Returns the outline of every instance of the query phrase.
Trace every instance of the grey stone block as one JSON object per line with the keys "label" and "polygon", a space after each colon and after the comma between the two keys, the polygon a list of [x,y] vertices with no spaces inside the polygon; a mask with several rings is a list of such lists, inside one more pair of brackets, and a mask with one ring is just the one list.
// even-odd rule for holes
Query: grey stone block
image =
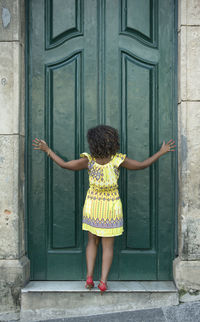
{"label": "grey stone block", "polygon": [[[22,84],[20,79],[22,75],[21,70],[21,58],[23,57],[22,52],[22,48],[18,42],[0,42],[0,99],[0,112],[1,116],[0,121],[0,134],[19,134],[23,129],[23,125],[22,125],[24,117],[23,104],[21,106],[21,94],[20,96],[21,88],[21,84]],[[22,102],[24,99],[22,97]]]}
{"label": "grey stone block", "polygon": [[182,261],[179,257],[174,260],[173,266],[174,268],[174,280],[178,289],[183,289],[187,291],[188,290],[192,289],[196,290],[200,290],[200,261]]}
{"label": "grey stone block", "polygon": [[[0,300],[0,312],[4,312],[4,316],[8,312],[13,310],[13,312],[20,309],[20,295],[21,289],[27,282],[29,278],[29,270],[30,272],[29,260],[25,257],[23,257],[19,260],[0,260],[0,295],[1,293]],[[0,322],[3,319],[1,318]]]}
{"label": "grey stone block", "polygon": [[21,36],[20,29],[20,20],[21,16],[20,5],[20,0],[1,0],[0,5],[0,41],[7,41],[20,40]]}
{"label": "grey stone block", "polygon": [[0,255],[0,259],[16,259],[22,257],[24,253],[24,198],[23,194],[24,178],[24,138],[17,135],[10,135],[6,136],[0,135],[0,175],[1,179],[0,184],[1,195],[0,206]]}

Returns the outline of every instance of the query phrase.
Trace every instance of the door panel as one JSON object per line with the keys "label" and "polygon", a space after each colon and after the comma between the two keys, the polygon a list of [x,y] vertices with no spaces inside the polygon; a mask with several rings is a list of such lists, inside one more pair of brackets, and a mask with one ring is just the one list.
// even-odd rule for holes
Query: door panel
{"label": "door panel", "polygon": [[[78,158],[81,151],[88,151],[86,135],[88,129],[98,124],[109,124],[118,128],[121,138],[121,151],[134,159],[143,160],[157,151],[163,141],[173,137],[174,125],[173,117],[175,100],[174,95],[174,1],[140,0],[55,0],[33,0],[29,6],[29,62],[28,66],[29,78],[28,122],[27,126],[28,136],[28,188],[27,192],[29,256],[31,260],[31,279],[65,280],[85,278],[86,269],[85,260],[85,249],[87,242],[87,233],[81,230],[82,209],[88,185],[87,171],[73,172],[61,169],[41,152],[33,151],[30,142],[33,137],[45,138],[53,150],[66,160]],[[124,212],[124,234],[115,239],[114,258],[109,276],[111,280],[160,280],[172,278],[172,265],[174,241],[174,181],[175,161],[173,155],[166,155],[152,166],[142,171],[131,171],[121,170],[120,189]],[[96,264],[95,278],[99,278],[101,267],[101,246]]]}

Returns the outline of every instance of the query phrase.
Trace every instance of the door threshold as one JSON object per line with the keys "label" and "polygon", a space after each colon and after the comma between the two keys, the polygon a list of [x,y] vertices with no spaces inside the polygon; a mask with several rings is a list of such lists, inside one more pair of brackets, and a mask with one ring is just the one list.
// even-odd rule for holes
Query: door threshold
{"label": "door threshold", "polygon": [[[140,293],[145,292],[143,293],[150,292],[152,293],[157,292],[162,292],[166,293],[168,292],[172,293],[176,293],[177,289],[173,281],[108,281],[108,288],[107,293],[125,293],[136,292]],[[91,290],[85,289],[85,281],[31,281],[22,289],[22,293],[33,292],[65,292],[69,293],[84,292],[99,292],[98,285],[99,281],[94,281],[95,287]]]}

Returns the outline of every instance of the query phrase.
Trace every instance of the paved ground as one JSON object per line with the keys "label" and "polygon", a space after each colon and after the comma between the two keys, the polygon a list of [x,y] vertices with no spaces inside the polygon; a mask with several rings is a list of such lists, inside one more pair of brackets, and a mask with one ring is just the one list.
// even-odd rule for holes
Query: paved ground
{"label": "paved ground", "polygon": [[190,302],[188,303],[184,303],[177,306],[166,307],[162,308],[154,309],[142,310],[126,312],[120,313],[106,314],[102,316],[98,315],[89,316],[73,318],[69,318],[49,320],[45,320],[45,322],[133,322],[131,321],[138,322],[200,322],[200,302]]}

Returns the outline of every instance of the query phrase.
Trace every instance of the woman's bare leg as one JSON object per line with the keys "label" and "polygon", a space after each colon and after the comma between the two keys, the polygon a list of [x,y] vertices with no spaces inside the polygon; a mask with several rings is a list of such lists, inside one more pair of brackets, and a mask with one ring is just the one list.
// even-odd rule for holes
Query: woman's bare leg
{"label": "woman's bare leg", "polygon": [[86,254],[87,270],[87,277],[89,276],[93,276],[94,269],[97,252],[98,247],[100,239],[100,237],[95,235],[90,232],[88,232],[88,242],[86,250]]}
{"label": "woman's bare leg", "polygon": [[114,237],[102,237],[102,245],[103,251],[102,260],[102,264],[101,281],[103,281],[105,283],[107,282],[108,274],[109,273],[113,258],[113,257]]}

